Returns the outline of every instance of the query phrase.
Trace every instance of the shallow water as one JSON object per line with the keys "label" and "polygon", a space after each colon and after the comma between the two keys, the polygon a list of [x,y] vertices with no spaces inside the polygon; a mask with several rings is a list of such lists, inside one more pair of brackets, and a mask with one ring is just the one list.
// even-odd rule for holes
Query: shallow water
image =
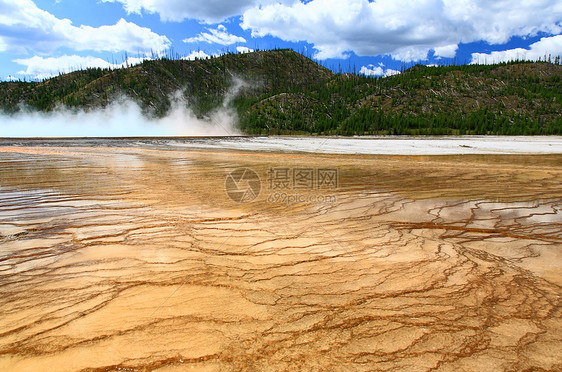
{"label": "shallow water", "polygon": [[[167,370],[195,369],[208,370],[497,370],[556,369],[562,367],[562,323],[560,315],[560,290],[562,283],[562,155],[369,156],[263,152],[213,148],[201,149],[140,144],[89,140],[85,142],[9,143],[0,150],[0,370]],[[250,169],[260,178],[259,197],[247,203],[234,203],[225,189],[229,173],[241,168]],[[323,171],[335,171],[337,183],[321,182]],[[241,179],[240,188],[252,188],[252,179]],[[296,174],[312,176],[312,184]]]}

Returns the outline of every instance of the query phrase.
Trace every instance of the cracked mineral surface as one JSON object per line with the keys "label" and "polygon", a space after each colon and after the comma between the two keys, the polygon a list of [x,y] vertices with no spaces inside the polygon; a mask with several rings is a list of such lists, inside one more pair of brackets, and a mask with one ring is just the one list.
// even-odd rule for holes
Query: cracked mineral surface
{"label": "cracked mineral surface", "polygon": [[[265,370],[464,371],[562,370],[562,326],[560,300],[562,281],[562,155],[385,156],[269,153],[213,149],[157,149],[126,147],[0,146],[0,371],[204,370],[209,371]],[[225,190],[225,178],[239,168],[251,169],[260,177],[261,189],[258,198],[248,203],[233,202]],[[297,170],[312,170],[312,176],[325,169],[337,171],[337,183],[321,188],[319,178],[308,185],[295,183]],[[287,183],[272,182],[272,170],[287,170]]]}

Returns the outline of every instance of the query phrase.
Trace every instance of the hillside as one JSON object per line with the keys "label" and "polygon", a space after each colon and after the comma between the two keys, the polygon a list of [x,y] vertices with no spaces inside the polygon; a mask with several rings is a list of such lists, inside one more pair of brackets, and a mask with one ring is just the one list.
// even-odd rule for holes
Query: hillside
{"label": "hillside", "polygon": [[170,107],[172,96],[180,90],[191,106],[197,113],[204,113],[222,104],[225,95],[233,85],[233,79],[240,79],[248,84],[248,88],[241,91],[240,96],[255,96],[302,88],[319,83],[331,77],[333,73],[294,51],[286,50],[275,50],[241,54],[229,54],[216,58],[194,61],[165,59],[145,61],[140,64],[128,68],[111,70],[88,69],[58,76],[38,83],[10,82],[0,83],[0,109],[11,112],[18,110],[18,104],[23,101],[32,108],[42,111],[49,111],[62,104],[70,107],[85,108],[93,108],[107,105],[117,97],[125,95],[137,101],[149,116],[163,116]]}
{"label": "hillside", "polygon": [[354,135],[373,134],[531,134],[562,134],[562,66],[548,63],[512,63],[492,66],[460,66],[434,67],[416,66],[397,76],[377,79],[349,74],[337,75],[319,85],[282,93],[245,104],[246,110],[241,114],[243,130],[250,133],[312,133]]}
{"label": "hillside", "polygon": [[488,66],[474,65],[437,67],[415,66],[396,76],[385,78],[374,78],[349,74],[335,74],[296,52],[287,49],[240,54],[232,54],[201,61],[165,60],[147,61],[137,66],[116,70],[90,69],[60,76],[38,83],[0,83],[0,108],[10,112],[17,110],[20,102],[39,110],[47,111],[61,105],[88,109],[106,105],[119,95],[126,95],[138,101],[147,115],[163,116],[170,107],[172,93],[181,91],[197,114],[202,115],[220,105],[236,77],[248,83],[231,103],[238,112],[241,129],[250,134],[341,134],[345,135],[388,134],[562,134],[562,66],[555,64],[522,62]]}

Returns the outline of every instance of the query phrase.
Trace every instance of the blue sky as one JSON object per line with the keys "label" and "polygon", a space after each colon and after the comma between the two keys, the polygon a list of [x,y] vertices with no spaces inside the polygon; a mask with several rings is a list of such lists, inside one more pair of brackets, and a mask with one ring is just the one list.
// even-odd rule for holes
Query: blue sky
{"label": "blue sky", "polygon": [[0,0],[0,80],[45,78],[82,67],[119,65],[128,59],[129,65],[173,50],[181,58],[205,57],[228,52],[244,52],[257,49],[292,48],[320,61],[324,65],[336,71],[356,71],[371,75],[388,75],[413,64],[488,63],[514,59],[537,59],[545,55],[562,55],[562,1],[538,0],[530,2],[507,0],[307,0]]}

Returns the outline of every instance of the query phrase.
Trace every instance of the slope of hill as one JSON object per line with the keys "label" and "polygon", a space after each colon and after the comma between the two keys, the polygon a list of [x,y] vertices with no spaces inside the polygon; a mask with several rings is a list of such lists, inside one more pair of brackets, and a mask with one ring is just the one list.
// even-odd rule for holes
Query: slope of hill
{"label": "slope of hill", "polygon": [[375,134],[539,134],[562,134],[562,66],[548,63],[512,63],[492,66],[460,66],[434,67],[416,66],[397,76],[377,79],[349,74],[337,75],[317,86],[294,90],[251,102],[241,116],[243,129],[250,133],[293,133],[297,132],[352,135]]}
{"label": "slope of hill", "polygon": [[222,104],[224,97],[238,78],[246,83],[231,104],[238,111],[241,129],[248,134],[341,134],[345,135],[384,134],[562,134],[562,66],[557,64],[521,62],[487,66],[473,65],[438,67],[415,66],[399,75],[386,78],[374,78],[349,74],[335,74],[296,52],[287,49],[240,54],[230,54],[215,58],[195,61],[169,60],[146,61],[140,65],[118,70],[89,69],[59,76],[39,83],[7,82],[0,83],[0,108],[10,112],[16,111],[22,102],[35,109],[47,111],[60,105],[88,109],[107,105],[120,95],[127,95],[139,103],[147,115],[162,116],[170,109],[172,93],[181,91],[196,114],[202,115]]}
{"label": "slope of hill", "polygon": [[216,58],[195,61],[162,59],[145,61],[140,64],[128,68],[112,70],[88,69],[62,75],[38,83],[12,82],[0,83],[0,109],[11,112],[18,110],[18,105],[23,102],[29,107],[42,111],[49,111],[60,105],[88,109],[107,105],[120,96],[125,95],[137,101],[148,115],[163,116],[170,107],[172,96],[181,91],[192,109],[199,113],[204,113],[223,103],[224,96],[234,84],[234,79],[239,79],[247,84],[246,89],[242,89],[240,96],[269,94],[316,84],[330,78],[334,73],[292,50],[275,50],[241,54],[229,54]]}

